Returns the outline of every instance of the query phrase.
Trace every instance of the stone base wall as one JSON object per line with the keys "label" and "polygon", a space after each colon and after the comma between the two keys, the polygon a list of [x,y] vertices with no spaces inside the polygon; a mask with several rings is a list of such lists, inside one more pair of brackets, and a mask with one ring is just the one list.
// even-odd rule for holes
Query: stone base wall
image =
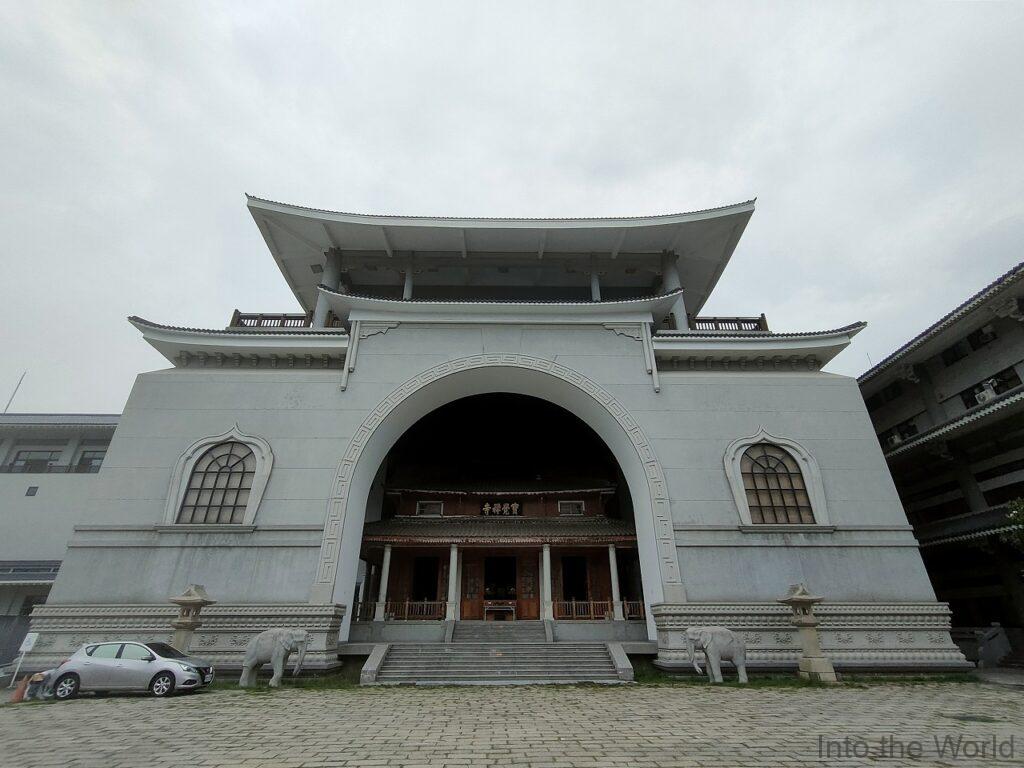
{"label": "stone base wall", "polygon": [[[247,643],[256,634],[266,629],[291,627],[305,629],[312,635],[302,668],[309,670],[328,670],[338,666],[338,634],[345,609],[344,605],[295,603],[291,604],[255,604],[243,605],[217,604],[204,609],[201,616],[202,625],[193,635],[188,652],[212,663],[218,671],[241,669]],[[87,643],[122,640],[172,642],[174,632],[170,625],[178,610],[176,606],[159,604],[94,605],[47,604],[36,607],[31,616],[31,630],[40,633],[34,649],[25,659],[24,670],[51,669]]]}
{"label": "stone base wall", "polygon": [[[815,612],[821,621],[819,628],[822,649],[837,669],[871,669],[902,671],[929,669],[958,670],[973,668],[950,637],[950,613],[946,603],[923,603],[830,603],[817,606]],[[739,634],[746,642],[748,667],[795,669],[801,653],[797,630],[790,622],[790,610],[785,606],[768,603],[690,603],[686,604],[660,604],[652,607],[658,638],[658,657],[655,665],[668,669],[692,667],[687,655],[685,631],[689,626],[710,625],[724,626]]]}

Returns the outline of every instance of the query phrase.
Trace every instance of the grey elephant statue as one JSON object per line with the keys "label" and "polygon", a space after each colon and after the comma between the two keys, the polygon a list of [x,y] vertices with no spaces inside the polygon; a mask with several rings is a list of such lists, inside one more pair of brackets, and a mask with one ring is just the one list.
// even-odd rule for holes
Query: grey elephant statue
{"label": "grey elephant statue", "polygon": [[718,626],[697,626],[686,629],[686,637],[689,659],[700,676],[704,674],[695,658],[695,649],[703,650],[707,659],[709,681],[720,684],[723,680],[721,672],[721,659],[729,659],[736,666],[739,683],[748,683],[745,664],[745,642],[728,628]]}
{"label": "grey elephant statue", "polygon": [[270,662],[273,668],[273,674],[269,683],[270,687],[279,687],[288,657],[294,651],[298,652],[293,674],[298,676],[303,663],[309,640],[308,631],[301,629],[278,628],[265,630],[253,637],[247,645],[243,665],[243,669],[239,682],[239,687],[251,687],[255,682],[257,673],[263,664]]}

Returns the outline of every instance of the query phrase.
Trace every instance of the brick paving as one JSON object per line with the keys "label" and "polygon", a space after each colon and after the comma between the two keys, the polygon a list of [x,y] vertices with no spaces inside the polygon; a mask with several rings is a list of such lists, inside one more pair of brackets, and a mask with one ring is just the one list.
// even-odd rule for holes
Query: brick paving
{"label": "brick paving", "polygon": [[[977,683],[929,683],[914,685],[877,684],[828,688],[749,688],[696,686],[561,686],[430,688],[359,688],[335,690],[280,690],[266,695],[224,690],[160,700],[136,696],[87,697],[69,703],[0,706],[0,766],[211,766],[298,768],[305,766],[544,766],[555,768],[607,766],[861,766],[866,764],[890,766],[1024,764],[1024,690]],[[959,758],[937,756],[934,737],[979,740],[991,751],[992,737],[1003,747],[1004,758],[978,757],[965,741]],[[907,751],[915,739],[922,744],[922,758],[880,756],[880,739],[891,736]],[[819,756],[819,737],[832,740],[850,739],[842,756]],[[1012,736],[1014,754],[1005,754]]]}

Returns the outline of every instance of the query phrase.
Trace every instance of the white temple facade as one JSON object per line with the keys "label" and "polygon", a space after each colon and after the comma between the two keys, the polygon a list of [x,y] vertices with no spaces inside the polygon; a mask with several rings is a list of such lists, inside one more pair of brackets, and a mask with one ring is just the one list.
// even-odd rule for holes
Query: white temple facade
{"label": "white temple facade", "polygon": [[222,666],[237,666],[248,638],[269,626],[298,626],[314,633],[307,664],[325,668],[386,643],[448,641],[464,622],[537,622],[549,641],[616,641],[629,653],[656,653],[662,667],[685,664],[684,628],[698,624],[725,625],[743,634],[751,667],[794,667],[800,652],[796,632],[779,600],[798,581],[826,599],[819,609],[822,646],[838,668],[947,669],[966,665],[949,634],[949,608],[937,601],[855,380],[821,370],[864,326],[777,333],[762,316],[717,318],[700,315],[755,209],[752,202],[685,214],[603,219],[476,219],[361,215],[310,209],[249,197],[247,207],[302,310],[295,314],[234,313],[227,328],[198,329],[130,317],[141,336],[168,360],[165,369],[140,374],[84,497],[76,499],[76,523],[47,601],[32,610],[31,627],[42,635],[27,663],[38,668],[54,664],[87,641],[132,637],[167,640],[175,608],[167,599],[198,583],[218,602],[205,610],[190,649]]}

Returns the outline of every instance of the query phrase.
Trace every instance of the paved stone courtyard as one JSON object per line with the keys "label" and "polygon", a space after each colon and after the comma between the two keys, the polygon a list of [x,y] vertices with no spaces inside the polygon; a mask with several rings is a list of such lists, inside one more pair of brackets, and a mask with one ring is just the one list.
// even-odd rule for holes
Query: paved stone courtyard
{"label": "paved stone courtyard", "polygon": [[[711,688],[698,685],[582,687],[357,688],[334,690],[286,690],[258,694],[221,690],[163,700],[132,696],[84,697],[71,703],[0,706],[0,764],[7,766],[270,766],[281,768],[308,766],[622,766],[983,765],[1024,763],[1024,691],[977,683],[843,685],[837,688]],[[963,738],[959,757],[937,755],[934,738]],[[985,744],[991,754],[993,736],[1005,755],[1000,759],[973,756]],[[919,760],[904,756],[916,739],[924,750]],[[834,741],[829,757],[818,738]],[[903,744],[904,757],[879,757],[897,752]],[[897,741],[883,748],[881,739],[891,736]],[[1013,756],[1006,753],[1013,737]]]}

